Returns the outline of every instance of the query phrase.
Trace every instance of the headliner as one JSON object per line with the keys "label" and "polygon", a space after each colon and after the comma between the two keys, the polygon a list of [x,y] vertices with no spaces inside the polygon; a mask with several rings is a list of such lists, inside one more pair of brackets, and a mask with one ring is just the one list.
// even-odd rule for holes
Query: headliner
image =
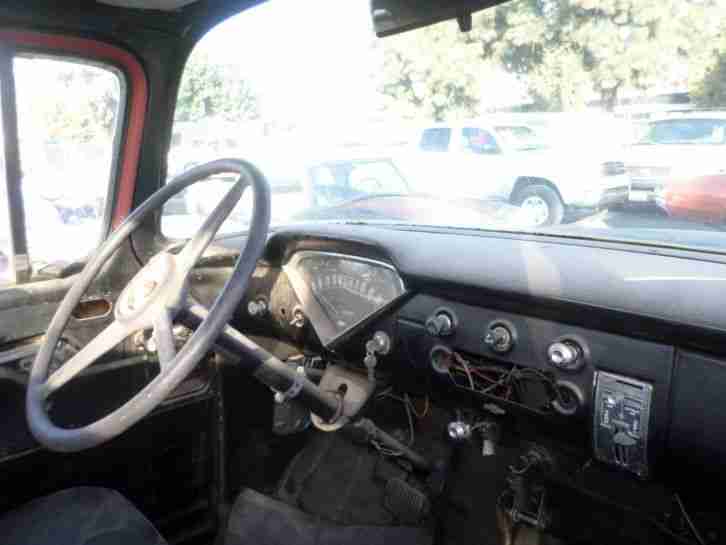
{"label": "headliner", "polygon": [[138,9],[168,11],[175,10],[197,1],[198,0],[97,0],[99,3],[122,7]]}
{"label": "headliner", "polygon": [[258,0],[41,0],[0,0],[0,27],[31,28],[43,31],[52,31],[83,36],[97,37],[126,42],[131,34],[161,34],[195,42],[208,30],[223,20],[263,1]]}

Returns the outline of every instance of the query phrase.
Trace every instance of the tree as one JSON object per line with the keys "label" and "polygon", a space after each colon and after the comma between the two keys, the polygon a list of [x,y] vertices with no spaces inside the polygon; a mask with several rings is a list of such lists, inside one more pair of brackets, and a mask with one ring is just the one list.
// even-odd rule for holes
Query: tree
{"label": "tree", "polygon": [[398,117],[408,118],[423,117],[438,121],[451,117],[469,117],[477,112],[480,99],[480,86],[484,71],[480,70],[482,62],[480,43],[467,34],[460,33],[456,23],[446,23],[425,28],[419,31],[404,34],[384,39],[381,44],[383,51],[383,70],[381,77],[380,89],[384,97],[384,109],[393,110]]}
{"label": "tree", "polygon": [[726,40],[721,40],[722,47],[713,53],[711,64],[705,72],[702,78],[694,84],[690,94],[692,98],[699,106],[707,108],[722,108],[726,107]]}
{"label": "tree", "polygon": [[526,77],[533,92],[548,109],[557,110],[581,107],[595,96],[608,109],[612,109],[625,91],[635,94],[651,91],[657,86],[684,78],[684,74],[697,74],[704,70],[703,56],[721,30],[726,8],[719,0],[522,0],[501,6],[482,21],[495,27],[497,33],[484,47],[492,55],[499,58],[506,67]]}
{"label": "tree", "polygon": [[190,58],[185,69],[178,97],[175,117],[176,121],[196,121],[203,118],[220,117],[225,120],[234,122],[259,118],[258,99],[246,81],[241,76],[237,66],[215,64],[204,52],[194,52]]}
{"label": "tree", "polygon": [[479,113],[482,90],[488,85],[486,76],[495,67],[515,75],[528,87],[530,95],[539,108],[554,111],[582,109],[591,101],[598,101],[607,109],[612,109],[624,94],[643,94],[672,83],[697,78],[705,71],[714,41],[723,29],[726,5],[722,0],[516,0],[475,15],[472,32],[461,35],[455,23],[447,22],[423,30],[384,40],[385,55],[383,92],[406,111],[441,120],[451,115]]}
{"label": "tree", "polygon": [[[118,79],[108,70],[80,63],[47,59],[19,59],[16,63],[16,85],[19,90],[18,107],[21,130],[35,136],[42,135],[43,140],[79,144],[84,144],[94,141],[108,141],[113,137],[119,106],[120,91]],[[42,86],[37,85],[39,80],[44,82]]]}

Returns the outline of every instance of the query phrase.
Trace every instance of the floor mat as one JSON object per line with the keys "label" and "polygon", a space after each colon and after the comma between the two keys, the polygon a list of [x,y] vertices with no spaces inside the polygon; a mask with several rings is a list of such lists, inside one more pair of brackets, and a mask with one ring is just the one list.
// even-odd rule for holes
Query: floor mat
{"label": "floor mat", "polygon": [[374,526],[340,526],[320,521],[318,517],[307,514],[282,502],[248,489],[242,492],[237,499],[231,512],[224,545],[373,545],[394,543],[398,545],[430,545],[432,541],[430,534],[422,528]]}

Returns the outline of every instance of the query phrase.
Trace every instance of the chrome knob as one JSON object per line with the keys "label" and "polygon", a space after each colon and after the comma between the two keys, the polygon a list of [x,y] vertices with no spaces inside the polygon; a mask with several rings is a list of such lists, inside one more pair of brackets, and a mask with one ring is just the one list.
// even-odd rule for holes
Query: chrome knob
{"label": "chrome knob", "polygon": [[488,330],[484,338],[484,343],[493,351],[497,353],[503,354],[510,351],[514,345],[514,338],[512,332],[505,326],[500,324],[494,326]]}
{"label": "chrome knob", "polygon": [[249,301],[247,309],[249,315],[253,317],[257,316],[261,316],[267,312],[267,302],[263,299],[257,299],[259,300]]}
{"label": "chrome knob", "polygon": [[440,311],[426,320],[425,326],[428,333],[433,336],[447,336],[452,334],[454,330],[454,320],[448,313]]}
{"label": "chrome knob", "polygon": [[572,371],[578,369],[583,365],[582,354],[582,349],[573,342],[566,341],[564,342],[555,342],[550,345],[547,350],[547,356],[550,364],[560,369]]}
{"label": "chrome knob", "polygon": [[451,440],[455,442],[461,442],[469,440],[471,438],[472,432],[470,424],[462,421],[457,421],[449,422],[447,429],[448,435]]}

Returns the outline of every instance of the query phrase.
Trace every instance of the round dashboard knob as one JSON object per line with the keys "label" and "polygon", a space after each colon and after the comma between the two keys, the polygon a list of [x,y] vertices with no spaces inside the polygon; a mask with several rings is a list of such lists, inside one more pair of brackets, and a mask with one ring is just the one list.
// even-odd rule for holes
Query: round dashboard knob
{"label": "round dashboard knob", "polygon": [[449,336],[454,332],[455,324],[454,320],[450,314],[444,311],[439,311],[427,319],[425,325],[427,331],[430,335],[439,337],[444,336]]}
{"label": "round dashboard knob", "polygon": [[578,370],[584,363],[582,356],[582,350],[576,343],[569,341],[559,341],[551,344],[547,350],[547,355],[549,363],[555,367],[565,370],[572,371]]}
{"label": "round dashboard knob", "polygon": [[513,348],[515,341],[514,335],[511,329],[505,325],[500,323],[497,323],[490,326],[484,338],[484,343],[493,351],[499,354],[504,354],[508,352]]}

